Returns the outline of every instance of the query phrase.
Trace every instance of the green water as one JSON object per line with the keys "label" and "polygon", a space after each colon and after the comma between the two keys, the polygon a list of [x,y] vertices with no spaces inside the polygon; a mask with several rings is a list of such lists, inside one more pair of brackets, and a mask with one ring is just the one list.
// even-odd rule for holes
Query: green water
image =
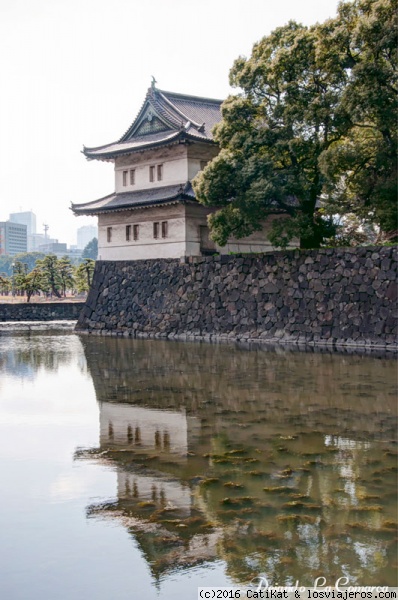
{"label": "green water", "polygon": [[216,345],[41,334],[0,337],[0,420],[3,503],[0,596],[10,598],[196,598],[197,585],[240,585],[261,574],[274,584],[309,584],[322,575],[331,583],[345,575],[352,585],[396,585],[397,502],[397,442],[396,361],[385,356],[291,352]]}

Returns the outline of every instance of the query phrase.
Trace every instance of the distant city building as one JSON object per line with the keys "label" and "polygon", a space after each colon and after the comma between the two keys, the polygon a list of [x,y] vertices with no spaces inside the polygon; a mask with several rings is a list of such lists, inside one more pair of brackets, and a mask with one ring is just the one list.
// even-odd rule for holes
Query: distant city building
{"label": "distant city building", "polygon": [[31,211],[27,211],[21,212],[10,213],[9,217],[9,221],[15,223],[22,224],[26,225],[27,229],[27,235],[29,236],[36,233],[36,215]]}
{"label": "distant city building", "polygon": [[18,212],[10,213],[8,222],[1,223],[2,229],[0,229],[0,254],[16,254],[22,252],[40,252],[44,254],[54,254],[58,257],[68,256],[72,259],[80,259],[82,250],[93,237],[97,237],[97,227],[93,226],[89,226],[81,227],[78,231],[78,236],[82,241],[82,246],[72,246],[69,252],[66,243],[60,243],[58,239],[53,238],[48,235],[49,225],[43,222],[42,234],[37,232],[36,223],[36,215],[31,211],[22,211]]}
{"label": "distant city building", "polygon": [[31,211],[26,211],[22,212],[17,212],[9,214],[9,221],[15,223],[22,224],[26,225],[27,229],[27,251],[30,252],[35,250],[35,242],[34,237],[36,234],[36,215]]}
{"label": "distant city building", "polygon": [[35,233],[30,236],[30,247],[29,251],[33,252],[37,252],[40,245],[43,245],[45,242],[44,234]]}
{"label": "distant city building", "polygon": [[84,249],[91,240],[98,237],[98,228],[92,225],[83,226],[77,229],[77,247],[80,249]]}
{"label": "distant city building", "polygon": [[25,224],[21,224],[9,221],[0,222],[0,255],[13,255],[25,252],[27,252],[27,227]]}
{"label": "distant city building", "polygon": [[30,236],[30,247],[29,251],[34,252],[46,252],[43,248],[47,247],[51,244],[58,243],[58,240],[50,237],[40,233],[37,233]]}
{"label": "distant city building", "polygon": [[54,241],[48,242],[38,247],[38,251],[47,254],[54,254],[64,256],[67,252],[67,244],[65,243],[60,243],[56,240]]}
{"label": "distant city building", "polygon": [[71,246],[65,255],[65,256],[69,257],[72,261],[76,260],[80,260],[81,258],[82,253],[82,249],[76,248],[76,246]]}

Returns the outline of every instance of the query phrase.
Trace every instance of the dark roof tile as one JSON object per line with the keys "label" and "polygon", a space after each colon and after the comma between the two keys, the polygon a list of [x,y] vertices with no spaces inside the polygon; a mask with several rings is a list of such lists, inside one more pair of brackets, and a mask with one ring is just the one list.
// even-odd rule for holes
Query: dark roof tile
{"label": "dark roof tile", "polygon": [[132,192],[120,193],[118,194],[114,193],[100,199],[90,202],[82,204],[72,204],[71,210],[77,215],[86,214],[90,214],[94,215],[105,212],[165,204],[171,202],[196,201],[194,193],[191,184],[185,183]]}
{"label": "dark roof tile", "polygon": [[[223,101],[180,94],[158,90],[150,87],[139,113],[134,121],[127,131],[117,142],[94,148],[84,148],[83,152],[87,158],[94,159],[111,160],[121,154],[130,153],[154,146],[165,145],[172,142],[181,136],[185,136],[187,139],[200,140],[206,142],[213,142],[212,130],[215,124],[221,120],[220,108]],[[150,109],[153,113],[157,120],[158,128],[163,131],[149,132],[145,135],[140,134],[140,126],[152,117],[147,113]]]}

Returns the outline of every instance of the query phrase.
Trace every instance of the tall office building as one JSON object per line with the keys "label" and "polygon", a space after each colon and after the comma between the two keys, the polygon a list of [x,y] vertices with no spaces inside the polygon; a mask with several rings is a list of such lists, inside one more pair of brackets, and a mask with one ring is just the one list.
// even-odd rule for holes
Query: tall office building
{"label": "tall office building", "polygon": [[77,233],[77,247],[80,249],[84,249],[86,246],[93,238],[98,237],[98,229],[96,226],[89,225],[78,228]]}
{"label": "tall office building", "polygon": [[13,255],[25,252],[27,252],[27,227],[25,224],[21,224],[9,221],[0,222],[0,255]]}
{"label": "tall office building", "polygon": [[22,212],[11,213],[8,220],[14,223],[25,224],[27,227],[27,235],[31,235],[36,233],[36,215],[30,211]]}
{"label": "tall office building", "polygon": [[16,223],[26,225],[27,231],[27,250],[30,252],[36,250],[34,237],[36,234],[36,215],[31,211],[26,211],[22,212],[17,212],[9,214],[9,222]]}

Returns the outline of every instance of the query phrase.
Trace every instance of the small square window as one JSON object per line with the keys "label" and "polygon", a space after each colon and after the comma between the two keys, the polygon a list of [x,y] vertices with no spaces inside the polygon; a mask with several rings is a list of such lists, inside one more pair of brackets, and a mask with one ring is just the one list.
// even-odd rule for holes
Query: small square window
{"label": "small square window", "polygon": [[162,238],[167,238],[168,236],[168,223],[167,221],[163,221],[161,224]]}
{"label": "small square window", "polygon": [[153,235],[154,239],[158,239],[159,237],[159,227],[160,223],[158,222],[154,222],[153,225]]}
{"label": "small square window", "polygon": [[109,244],[112,240],[112,227],[107,227],[107,241]]}
{"label": "small square window", "polygon": [[127,184],[128,171],[123,171],[123,185],[124,187],[128,185]]}
{"label": "small square window", "polygon": [[150,182],[154,182],[155,180],[155,166],[150,166],[149,169],[149,178]]}
{"label": "small square window", "polygon": [[139,238],[139,225],[137,224],[136,223],[133,227],[133,237],[136,242]]}
{"label": "small square window", "polygon": [[160,181],[163,179],[163,165],[161,164],[157,166],[157,180]]}
{"label": "small square window", "polygon": [[135,169],[131,169],[130,172],[130,185],[135,185]]}
{"label": "small square window", "polygon": [[126,228],[126,241],[130,241],[131,237],[131,225],[127,225]]}
{"label": "small square window", "polygon": [[200,170],[203,170],[206,166],[208,162],[209,161],[203,160],[201,160],[200,163]]}

